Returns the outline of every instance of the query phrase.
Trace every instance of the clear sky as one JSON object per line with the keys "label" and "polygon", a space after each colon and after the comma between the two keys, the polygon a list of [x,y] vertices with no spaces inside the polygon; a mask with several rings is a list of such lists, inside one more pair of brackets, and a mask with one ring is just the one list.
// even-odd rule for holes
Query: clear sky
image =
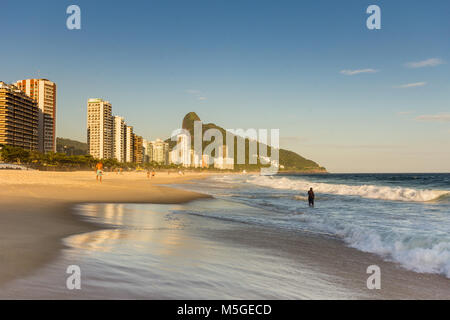
{"label": "clear sky", "polygon": [[[206,122],[213,122],[225,128],[280,128],[281,145],[317,162],[333,172],[450,172],[450,1],[364,1],[358,0],[330,1],[179,0],[143,1],[63,0],[19,1],[3,0],[1,5],[2,37],[0,55],[0,80],[8,82],[35,77],[48,78],[58,84],[57,136],[86,141],[86,104],[88,98],[103,98],[112,102],[114,114],[123,116],[137,133],[148,139],[168,137],[172,130],[179,127],[184,114],[193,110]],[[82,30],[66,29],[66,8],[73,3],[79,5],[82,12]],[[375,3],[381,7],[381,30],[369,30],[366,26],[366,7]]]}

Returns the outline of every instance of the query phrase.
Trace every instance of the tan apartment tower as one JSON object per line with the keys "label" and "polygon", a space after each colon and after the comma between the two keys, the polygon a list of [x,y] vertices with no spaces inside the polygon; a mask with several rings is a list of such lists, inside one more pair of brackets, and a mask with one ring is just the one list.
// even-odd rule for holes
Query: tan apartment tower
{"label": "tan apartment tower", "polygon": [[143,164],[144,160],[144,154],[143,141],[143,137],[142,137],[138,135],[134,135],[134,162],[138,164]]}
{"label": "tan apartment tower", "polygon": [[38,144],[38,120],[39,110],[36,102],[15,86],[0,82],[0,144],[18,147],[28,150],[37,150]]}
{"label": "tan apartment tower", "polygon": [[112,105],[107,101],[100,99],[89,99],[87,106],[87,141],[89,154],[98,159],[111,159],[113,156],[113,128]]}
{"label": "tan apartment tower", "polygon": [[121,162],[125,162],[126,154],[125,146],[126,132],[126,125],[123,118],[119,116],[114,116],[113,131],[113,156],[117,161]]}
{"label": "tan apartment tower", "polygon": [[35,101],[37,104],[39,109],[38,130],[38,150],[45,153],[50,152],[56,152],[56,102],[57,90],[55,82],[45,79],[28,79],[24,80],[20,80],[16,82],[16,86]]}

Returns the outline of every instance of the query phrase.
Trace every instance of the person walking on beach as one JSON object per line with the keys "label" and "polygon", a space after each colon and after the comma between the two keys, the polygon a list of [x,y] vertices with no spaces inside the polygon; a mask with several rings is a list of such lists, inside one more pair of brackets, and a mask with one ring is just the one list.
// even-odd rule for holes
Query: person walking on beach
{"label": "person walking on beach", "polygon": [[308,199],[309,207],[314,207],[314,200],[315,196],[312,186],[308,192]]}
{"label": "person walking on beach", "polygon": [[100,161],[99,161],[96,166],[96,179],[98,182],[99,180],[101,184],[102,182],[103,167],[103,163]]}

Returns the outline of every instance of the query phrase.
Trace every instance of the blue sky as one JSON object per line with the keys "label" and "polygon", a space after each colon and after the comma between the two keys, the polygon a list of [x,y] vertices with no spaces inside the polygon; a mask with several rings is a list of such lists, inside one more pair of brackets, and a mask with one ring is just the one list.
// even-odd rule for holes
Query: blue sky
{"label": "blue sky", "polygon": [[[2,5],[2,47],[0,51],[0,80],[7,82],[33,77],[48,78],[58,84],[58,136],[86,141],[86,102],[88,98],[100,97],[112,101],[114,114],[124,116],[137,133],[149,139],[168,136],[172,130],[180,126],[181,120],[188,111],[196,111],[205,122],[213,122],[226,128],[279,128],[282,146],[318,162],[333,172],[450,172],[450,2],[446,1],[230,1],[130,1],[126,2],[63,0],[21,1],[3,0]],[[82,12],[82,30],[69,31],[66,27],[66,8],[73,3],[79,5]],[[365,9],[372,4],[380,5],[382,30],[367,30]]]}

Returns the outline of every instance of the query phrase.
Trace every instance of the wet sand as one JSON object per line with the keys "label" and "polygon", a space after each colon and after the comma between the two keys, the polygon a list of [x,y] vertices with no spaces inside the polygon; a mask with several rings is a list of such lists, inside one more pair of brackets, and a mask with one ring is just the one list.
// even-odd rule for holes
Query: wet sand
{"label": "wet sand", "polygon": [[[247,210],[244,205],[214,199],[210,200],[198,200],[176,205],[88,204],[77,206],[77,211],[85,221],[95,222],[103,226],[102,230],[72,236],[64,239],[67,246],[60,257],[29,275],[11,282],[1,288],[0,298],[49,299],[450,299],[450,280],[436,274],[421,274],[405,270],[397,264],[384,261],[378,256],[347,247],[337,239],[311,234],[201,216],[188,212],[197,212],[200,207],[208,209],[227,206],[236,210]],[[69,290],[65,287],[67,265],[79,264],[83,275],[82,290]],[[381,290],[369,290],[366,285],[367,275],[366,270],[369,265],[378,265],[381,270]]]}
{"label": "wet sand", "polygon": [[94,172],[50,172],[7,170],[0,170],[0,243],[0,285],[17,278],[25,276],[55,258],[64,246],[61,240],[71,235],[98,230],[99,226],[81,221],[73,212],[74,205],[82,203],[181,203],[209,196],[198,193],[169,188],[158,184],[182,183],[191,179],[199,179],[208,175],[208,173],[187,173],[183,177],[173,172],[169,175],[165,172],[158,173],[155,178],[148,180],[145,172],[125,172],[121,175],[114,173],[105,173],[103,177],[103,183],[97,183]]}

